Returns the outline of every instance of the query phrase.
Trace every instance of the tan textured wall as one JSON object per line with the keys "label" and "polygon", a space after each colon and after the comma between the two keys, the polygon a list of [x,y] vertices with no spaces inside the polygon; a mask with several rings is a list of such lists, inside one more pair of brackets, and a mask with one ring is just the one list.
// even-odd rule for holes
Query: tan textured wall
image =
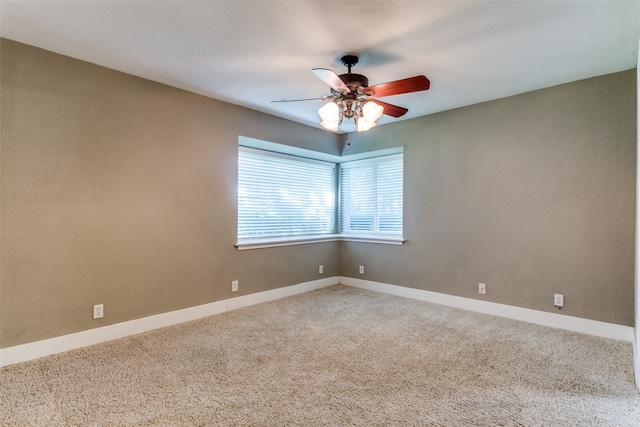
{"label": "tan textured wall", "polygon": [[[0,172],[1,176],[0,347],[6,347],[241,295],[339,274],[479,299],[477,281],[489,284],[485,300],[550,311],[553,292],[565,293],[565,314],[629,325],[633,324],[633,279],[635,199],[636,84],[634,71],[579,82],[352,134],[344,154],[399,145],[405,146],[405,235],[409,241],[402,247],[372,244],[330,243],[236,252],[236,138],[241,135],[339,154],[341,148],[335,135],[3,39],[0,43]],[[103,320],[91,320],[91,306],[104,302],[106,315]],[[230,294],[230,280],[240,279],[240,293]],[[357,264],[366,266],[366,276],[357,275]],[[319,263],[325,266],[324,276],[316,274]]]}
{"label": "tan textured wall", "polygon": [[[1,148],[2,252],[0,260],[0,346],[7,347],[151,315],[339,274],[337,242],[238,252],[234,247],[236,236],[237,139],[241,135],[316,149],[323,147],[333,154],[339,154],[339,139],[329,133],[217,101],[4,39],[0,43]],[[92,305],[105,303],[105,319],[92,320]],[[230,286],[232,279],[240,280],[240,292],[231,295]],[[318,276],[318,265],[323,263],[325,273]]]}
{"label": "tan textured wall", "polygon": [[[577,82],[378,128],[364,134],[352,135],[344,154],[399,145],[405,146],[405,246],[341,243],[341,272],[344,276],[364,278],[357,273],[357,265],[365,265],[365,279],[541,310],[558,312],[553,306],[553,293],[563,293],[565,298],[564,314],[627,325],[634,325],[634,261],[636,142],[636,70]],[[480,296],[476,290],[479,282],[487,283],[487,296]],[[421,95],[428,102],[429,92]]]}

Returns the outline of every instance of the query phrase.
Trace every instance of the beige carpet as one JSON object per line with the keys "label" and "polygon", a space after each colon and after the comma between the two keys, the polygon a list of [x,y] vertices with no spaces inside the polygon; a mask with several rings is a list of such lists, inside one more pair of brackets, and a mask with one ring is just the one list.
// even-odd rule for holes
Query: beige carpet
{"label": "beige carpet", "polygon": [[342,286],[337,286],[30,362],[4,368],[0,372],[0,421],[3,426],[286,426],[290,425],[319,426],[425,426],[640,426],[640,395],[633,383],[631,344],[592,337]]}

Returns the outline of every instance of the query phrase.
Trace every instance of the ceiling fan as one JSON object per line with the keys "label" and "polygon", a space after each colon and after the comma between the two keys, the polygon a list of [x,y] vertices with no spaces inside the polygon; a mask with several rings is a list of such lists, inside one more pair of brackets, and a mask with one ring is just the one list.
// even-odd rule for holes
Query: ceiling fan
{"label": "ceiling fan", "polygon": [[369,86],[367,76],[350,72],[351,68],[358,63],[358,57],[354,55],[346,55],[341,58],[342,64],[348,68],[347,73],[338,75],[330,69],[318,68],[311,69],[313,73],[331,87],[331,94],[318,98],[294,100],[271,101],[275,102],[286,102],[316,100],[330,101],[317,111],[322,119],[321,126],[332,131],[336,131],[345,118],[353,120],[359,132],[368,130],[375,125],[375,121],[384,114],[394,117],[400,117],[407,113],[409,109],[381,101],[377,98],[420,91],[428,90],[431,82],[423,75],[408,78],[390,82]]}

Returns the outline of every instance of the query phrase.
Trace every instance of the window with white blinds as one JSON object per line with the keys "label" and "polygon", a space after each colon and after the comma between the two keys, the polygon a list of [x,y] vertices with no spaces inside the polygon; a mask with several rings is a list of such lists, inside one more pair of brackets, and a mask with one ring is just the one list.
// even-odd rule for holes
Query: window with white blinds
{"label": "window with white blinds", "polygon": [[403,231],[403,154],[393,155],[341,164],[340,188],[341,204],[341,234],[350,235],[394,235],[401,236]]}
{"label": "window with white blinds", "polygon": [[321,235],[336,233],[336,205],[337,167],[335,163],[314,160],[239,146],[238,158],[238,241],[251,239]]}

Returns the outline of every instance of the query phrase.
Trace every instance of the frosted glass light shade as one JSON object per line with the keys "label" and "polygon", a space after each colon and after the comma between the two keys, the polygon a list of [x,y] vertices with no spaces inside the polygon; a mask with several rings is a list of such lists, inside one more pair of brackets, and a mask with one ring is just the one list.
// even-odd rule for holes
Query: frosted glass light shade
{"label": "frosted glass light shade", "polygon": [[357,131],[360,132],[366,131],[370,129],[375,126],[376,126],[376,122],[371,122],[367,120],[363,117],[358,120],[358,126]]}
{"label": "frosted glass light shade", "polygon": [[382,116],[384,110],[383,107],[370,100],[363,105],[362,110],[363,117],[366,121],[370,122],[374,122]]}
{"label": "frosted glass light shade", "polygon": [[339,108],[337,104],[333,102],[329,102],[326,104],[317,111],[322,120],[326,122],[339,122]]}
{"label": "frosted glass light shade", "polygon": [[324,128],[333,131],[338,131],[338,121],[328,121],[324,120],[319,124]]}

